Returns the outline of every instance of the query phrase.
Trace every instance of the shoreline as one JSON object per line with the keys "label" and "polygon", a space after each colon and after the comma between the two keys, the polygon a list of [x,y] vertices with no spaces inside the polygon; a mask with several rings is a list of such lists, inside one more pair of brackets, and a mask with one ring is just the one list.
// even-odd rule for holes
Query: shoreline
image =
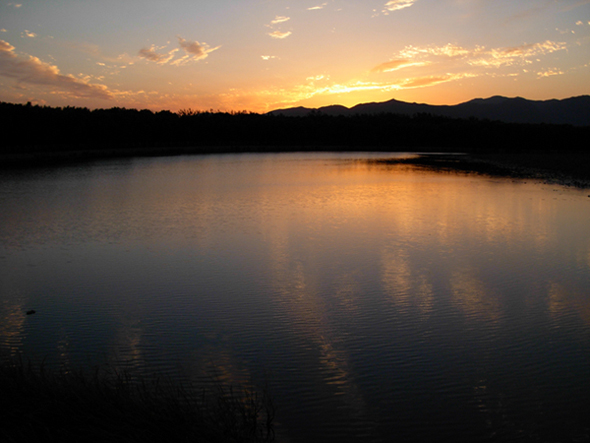
{"label": "shoreline", "polygon": [[451,171],[469,174],[477,174],[486,176],[536,180],[544,183],[553,184],[583,189],[590,188],[590,154],[582,152],[572,152],[562,153],[541,151],[536,153],[526,153],[476,154],[472,153],[452,154],[437,154],[421,153],[416,157],[404,159],[392,159],[376,160],[375,163],[392,165],[399,164],[411,165],[437,171]]}
{"label": "shoreline", "polygon": [[[70,163],[121,158],[163,157],[185,155],[203,155],[257,153],[285,153],[310,152],[414,152],[414,148],[392,150],[384,147],[349,147],[345,146],[297,145],[288,146],[274,145],[228,145],[218,146],[213,145],[209,146],[172,146],[128,147],[101,148],[55,149],[48,147],[21,153],[0,154],[0,169],[11,169],[66,164]],[[438,152],[436,150],[424,149],[424,151]]]}
{"label": "shoreline", "polygon": [[9,170],[42,167],[55,167],[92,161],[109,159],[159,157],[186,155],[202,155],[256,153],[334,152],[378,152],[389,153],[400,152],[417,153],[416,158],[369,160],[373,163],[386,165],[403,164],[426,168],[433,170],[481,174],[491,176],[538,180],[544,182],[579,188],[590,188],[590,153],[579,150],[562,152],[541,150],[534,152],[527,151],[519,152],[476,153],[470,152],[449,153],[449,148],[421,148],[393,149],[381,146],[352,147],[338,146],[238,146],[230,145],[226,146],[198,146],[117,148],[99,149],[52,150],[47,149],[15,154],[0,154],[0,170]]}

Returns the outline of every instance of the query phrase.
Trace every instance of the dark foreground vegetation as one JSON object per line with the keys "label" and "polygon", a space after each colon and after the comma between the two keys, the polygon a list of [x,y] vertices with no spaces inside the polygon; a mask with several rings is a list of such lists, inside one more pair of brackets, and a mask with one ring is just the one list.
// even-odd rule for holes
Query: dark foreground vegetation
{"label": "dark foreground vegetation", "polygon": [[265,442],[274,440],[273,426],[274,406],[266,392],[227,388],[218,383],[212,388],[189,388],[175,385],[171,382],[136,380],[128,374],[100,368],[90,372],[79,371],[75,372],[53,371],[17,360],[11,360],[0,365],[0,441],[5,443],[38,442],[50,443],[91,442],[123,442],[127,443],[174,442]]}
{"label": "dark foreground vegetation", "polygon": [[31,152],[36,153],[93,149],[109,151],[115,149],[148,148],[190,148],[197,152],[217,152],[224,149],[261,151],[274,150],[363,150],[369,148],[379,150],[413,150],[431,148],[446,150],[476,152],[541,149],[581,149],[590,134],[590,126],[503,123],[498,121],[471,119],[459,119],[422,114],[412,116],[392,114],[333,116],[316,112],[300,117],[250,113],[196,112],[189,109],[178,112],[141,110],[117,108],[92,110],[72,107],[58,108],[39,106],[0,103],[0,120],[3,124],[3,136],[0,142],[4,152],[17,154]]}
{"label": "dark foreground vegetation", "polygon": [[[329,115],[315,111],[303,116],[287,116],[274,114],[181,111],[177,113],[117,108],[92,110],[72,107],[58,108],[40,106],[0,103],[0,120],[3,124],[3,136],[0,140],[0,167],[25,166],[53,162],[76,161],[95,158],[211,153],[311,151],[385,151],[458,152],[469,153],[477,162],[477,168],[489,168],[492,163],[507,163],[516,175],[548,171],[549,175],[567,176],[572,184],[581,183],[589,179],[590,161],[590,126],[508,123],[473,118],[461,119],[424,114],[406,115],[386,113],[381,114]],[[458,168],[467,167],[464,156],[461,162],[453,161]]]}

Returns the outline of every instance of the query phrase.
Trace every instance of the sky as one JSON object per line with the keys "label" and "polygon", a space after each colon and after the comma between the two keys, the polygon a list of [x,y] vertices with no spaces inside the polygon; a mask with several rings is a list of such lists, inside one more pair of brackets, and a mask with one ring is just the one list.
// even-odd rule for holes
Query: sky
{"label": "sky", "polygon": [[316,107],[338,104],[349,107],[362,103],[392,100],[449,105],[496,95],[542,100],[590,94],[590,0],[169,0],[0,0],[0,101],[55,106],[79,106],[93,109],[118,107],[177,111],[182,109],[261,112],[296,106]]}

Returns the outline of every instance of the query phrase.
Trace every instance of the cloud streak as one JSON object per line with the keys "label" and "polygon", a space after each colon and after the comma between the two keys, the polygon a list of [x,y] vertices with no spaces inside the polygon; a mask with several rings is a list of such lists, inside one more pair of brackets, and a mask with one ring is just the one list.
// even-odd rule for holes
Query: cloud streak
{"label": "cloud streak", "polygon": [[277,30],[269,33],[268,34],[270,37],[277,39],[282,39],[286,38],[292,34],[290,31],[284,32],[282,32]]}
{"label": "cloud streak", "polygon": [[287,21],[290,20],[290,17],[282,16],[275,16],[277,17],[273,20],[271,22],[272,25],[282,23]]}
{"label": "cloud streak", "polygon": [[173,58],[175,53],[178,49],[173,50],[165,54],[160,53],[156,52],[156,48],[153,44],[150,48],[143,48],[138,52],[139,57],[159,64],[165,64],[169,62]]}
{"label": "cloud streak", "polygon": [[[290,31],[286,31],[284,32],[276,29],[266,34],[275,39],[284,39],[290,36],[293,33]],[[290,17],[282,16],[276,16],[274,20],[272,20],[270,24],[264,26],[269,28],[274,29],[274,25],[280,24],[290,20]]]}
{"label": "cloud streak", "polygon": [[391,0],[386,3],[382,12],[387,15],[390,12],[396,11],[407,8],[413,5],[417,0]]}
{"label": "cloud streak", "polygon": [[537,75],[538,78],[548,77],[558,75],[562,75],[565,73],[564,72],[558,69],[549,69],[549,70],[538,72]]}
{"label": "cloud streak", "polygon": [[476,76],[477,75],[466,73],[459,73],[457,74],[445,74],[429,76],[422,76],[406,78],[387,82],[356,81],[341,83],[330,82],[330,78],[323,76],[313,76],[306,79],[307,83],[296,85],[288,89],[283,88],[262,90],[256,92],[252,92],[251,95],[261,97],[265,102],[276,100],[275,102],[270,104],[270,108],[274,108],[291,105],[317,96],[330,95],[337,95],[355,93],[366,91],[369,92],[387,92],[398,91],[406,89],[414,89],[423,88]]}
{"label": "cloud streak", "polygon": [[0,40],[0,76],[11,78],[16,80],[16,85],[22,87],[23,83],[36,86],[45,86],[49,87],[76,98],[95,98],[108,100],[112,98],[112,94],[105,85],[90,84],[86,81],[78,79],[70,75],[62,75],[57,67],[44,62],[33,56],[24,57],[16,54],[14,46],[4,40]]}
{"label": "cloud streak", "polygon": [[172,64],[178,65],[187,63],[191,61],[196,61],[201,60],[207,58],[210,53],[220,48],[222,46],[218,46],[214,48],[210,48],[206,43],[200,43],[196,41],[187,40],[179,36],[177,36],[180,47],[185,51],[186,55],[181,59],[172,62]]}
{"label": "cloud streak", "polygon": [[497,48],[489,50],[481,49],[480,51],[481,55],[477,58],[468,62],[471,65],[487,67],[494,67],[509,66],[517,64],[525,64],[532,63],[529,59],[542,55],[566,49],[566,44],[554,42],[548,40],[542,43],[528,44],[513,47],[501,48]]}
{"label": "cloud streak", "polygon": [[477,75],[464,73],[460,73],[458,74],[447,74],[435,76],[430,76],[420,77],[405,79],[397,83],[398,89],[410,89],[428,87],[440,84],[458,80],[468,77],[474,77]]}
{"label": "cloud streak", "polygon": [[[212,49],[207,43],[200,43],[197,41],[188,40],[180,36],[177,36],[179,47],[165,53],[156,52],[159,48],[153,45],[149,48],[142,48],[138,53],[139,57],[148,61],[163,65],[168,64],[178,66],[184,65],[190,62],[198,61],[207,58],[210,53],[220,48],[222,46],[218,46]],[[185,54],[185,55],[173,61],[174,58],[181,49]]]}
{"label": "cloud streak", "polygon": [[410,59],[405,59],[396,59],[386,62],[380,64],[371,69],[370,73],[377,73],[390,72],[398,70],[403,68],[415,66],[423,66],[430,63],[426,62],[413,61]]}
{"label": "cloud streak", "polygon": [[380,64],[371,69],[370,73],[384,73],[410,67],[416,67],[436,64],[446,60],[459,60],[466,65],[470,66],[488,68],[497,68],[505,66],[524,65],[532,63],[531,59],[547,54],[566,49],[566,44],[547,40],[548,41],[511,47],[486,49],[483,45],[468,49],[457,45],[449,44],[442,46],[432,46],[422,47],[408,46],[402,50],[391,60]]}

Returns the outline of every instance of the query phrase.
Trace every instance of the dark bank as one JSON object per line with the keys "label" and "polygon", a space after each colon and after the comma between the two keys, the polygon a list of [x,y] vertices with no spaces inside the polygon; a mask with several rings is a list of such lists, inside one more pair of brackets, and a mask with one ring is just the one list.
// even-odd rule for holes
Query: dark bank
{"label": "dark bank", "polygon": [[425,157],[403,161],[426,166],[548,180],[581,187],[587,186],[590,178],[590,151],[583,141],[590,139],[590,126],[512,123],[473,118],[454,118],[423,113],[408,115],[390,113],[335,115],[312,111],[300,116],[286,116],[280,113],[260,114],[244,112],[199,112],[188,109],[177,113],[117,108],[92,110],[72,107],[58,108],[0,103],[0,117],[6,124],[6,135],[0,142],[1,167],[22,167],[82,161],[99,158],[254,152],[384,151],[461,152],[470,154],[462,157]]}

